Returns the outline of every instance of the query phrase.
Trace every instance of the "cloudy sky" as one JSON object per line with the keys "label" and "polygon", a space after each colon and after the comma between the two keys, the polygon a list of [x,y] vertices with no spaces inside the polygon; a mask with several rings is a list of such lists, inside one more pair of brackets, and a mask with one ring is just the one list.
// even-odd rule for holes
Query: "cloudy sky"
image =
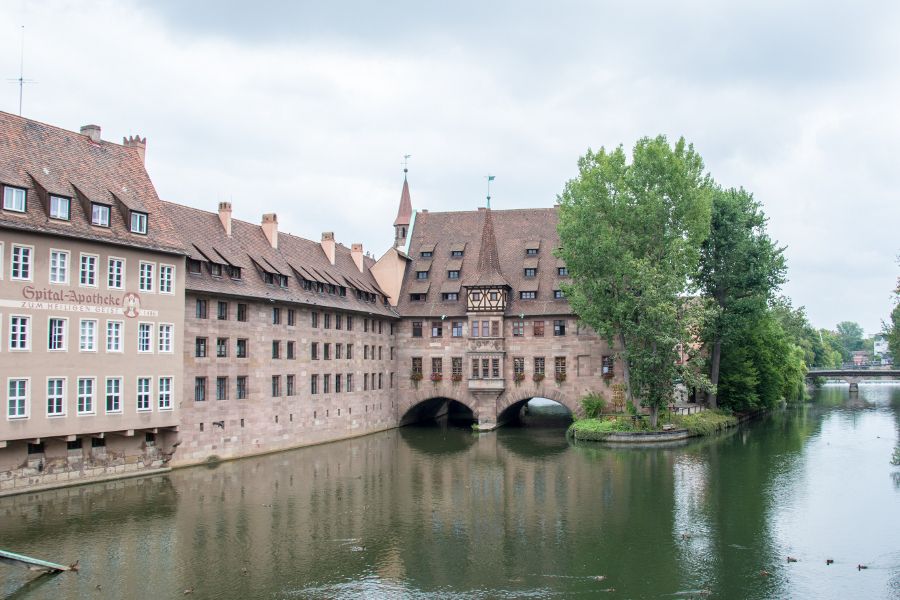
{"label": "cloudy sky", "polygon": [[[18,77],[21,25],[25,25],[25,76],[37,81],[25,87],[24,116],[75,130],[85,123],[101,124],[105,140],[136,133],[148,137],[148,168],[162,198],[212,210],[220,200],[232,200],[237,217],[256,222],[264,212],[277,211],[281,229],[314,239],[331,229],[342,243],[361,242],[377,256],[389,246],[402,181],[401,156],[411,153],[409,178],[415,208],[464,211],[483,203],[486,173],[494,173],[493,208],[549,206],[576,171],[576,159],[589,147],[632,145],[638,137],[660,133],[693,141],[714,177],[725,186],[745,186],[765,205],[772,235],[787,247],[791,279],[784,289],[818,326],[831,327],[840,320],[855,320],[874,333],[890,310],[900,245],[900,3],[761,0],[624,2],[283,2],[270,0],[52,1],[0,0],[0,78]],[[0,110],[18,113],[18,86],[2,82]]]}

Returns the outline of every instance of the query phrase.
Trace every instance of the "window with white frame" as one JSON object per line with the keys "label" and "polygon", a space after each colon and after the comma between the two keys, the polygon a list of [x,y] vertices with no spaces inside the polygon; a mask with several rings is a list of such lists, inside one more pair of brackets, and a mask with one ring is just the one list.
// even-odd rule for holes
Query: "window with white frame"
{"label": "window with white frame", "polygon": [[173,293],[174,287],[175,267],[172,265],[167,265],[161,264],[159,272],[159,293],[169,294]]}
{"label": "window with white frame", "polygon": [[139,290],[146,292],[153,292],[154,286],[154,263],[150,263],[141,261],[139,267]]}
{"label": "window with white frame", "polygon": [[123,289],[124,274],[125,264],[125,260],[120,258],[110,257],[108,259],[108,276],[107,287],[110,289]]}
{"label": "window with white frame", "polygon": [[91,223],[98,226],[109,227],[110,221],[110,207],[107,205],[92,203],[91,214]]}
{"label": "window with white frame", "polygon": [[49,319],[48,328],[48,350],[53,351],[65,351],[67,348],[66,338],[67,324],[67,319],[54,317]]}
{"label": "window with white frame", "polygon": [[131,211],[131,232],[142,234],[147,234],[147,225],[148,217],[146,213]]}
{"label": "window with white frame", "polygon": [[80,254],[80,285],[90,287],[97,287],[97,277],[96,277],[98,258],[96,255],[84,254]]}
{"label": "window with white frame", "polygon": [[159,410],[170,410],[172,407],[172,387],[173,377],[158,377],[158,406]]}
{"label": "window with white frame", "polygon": [[81,319],[79,325],[79,350],[83,352],[95,352],[97,349],[97,320],[91,319]]}
{"label": "window with white frame", "polygon": [[3,209],[18,212],[25,212],[26,208],[26,190],[24,189],[10,186],[4,186]]}
{"label": "window with white frame", "polygon": [[114,413],[121,412],[121,397],[122,379],[117,377],[113,377],[109,378],[106,378],[106,413]]}
{"label": "window with white frame", "polygon": [[173,335],[173,325],[162,323],[158,325],[158,351],[161,353],[172,353]]}
{"label": "window with white frame", "polygon": [[150,398],[151,378],[147,377],[139,377],[137,381],[137,411],[148,411],[151,409],[150,402]]}
{"label": "window with white frame", "polygon": [[25,351],[30,349],[30,317],[18,315],[14,315],[10,317],[10,328],[9,349],[14,350]]}
{"label": "window with white frame", "polygon": [[65,414],[65,378],[49,378],[47,381],[47,416],[60,416]]}
{"label": "window with white frame", "polygon": [[27,411],[28,385],[29,381],[27,378],[12,378],[8,380],[7,395],[7,417],[10,419],[27,418]]}
{"label": "window with white frame", "polygon": [[94,378],[79,378],[77,382],[77,412],[80,414],[94,414],[94,392],[95,382]]}
{"label": "window with white frame", "polygon": [[70,219],[70,199],[65,197],[50,195],[50,217],[55,219],[68,220]]}
{"label": "window with white frame", "polygon": [[11,270],[10,277],[14,280],[31,280],[32,276],[32,271],[31,267],[32,263],[32,248],[28,246],[15,245],[12,245],[11,260]]}
{"label": "window with white frame", "polygon": [[106,352],[122,352],[122,335],[123,325],[122,321],[108,320],[106,326]]}
{"label": "window with white frame", "polygon": [[152,324],[148,323],[140,323],[138,333],[138,352],[146,353],[151,352]]}
{"label": "window with white frame", "polygon": [[50,255],[50,263],[49,280],[51,284],[68,284],[68,278],[69,252],[60,250],[51,250]]}

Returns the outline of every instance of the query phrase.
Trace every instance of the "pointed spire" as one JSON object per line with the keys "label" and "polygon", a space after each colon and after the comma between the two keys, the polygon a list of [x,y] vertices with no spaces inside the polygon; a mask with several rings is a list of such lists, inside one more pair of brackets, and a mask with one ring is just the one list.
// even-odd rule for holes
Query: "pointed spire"
{"label": "pointed spire", "polygon": [[409,188],[406,176],[407,169],[404,169],[404,180],[401,195],[400,203],[397,216],[394,222],[394,226],[409,226],[412,214],[412,209]]}
{"label": "pointed spire", "polygon": [[491,210],[487,208],[482,211],[484,216],[477,270],[467,285],[474,286],[509,286],[508,282],[501,273],[500,263]]}

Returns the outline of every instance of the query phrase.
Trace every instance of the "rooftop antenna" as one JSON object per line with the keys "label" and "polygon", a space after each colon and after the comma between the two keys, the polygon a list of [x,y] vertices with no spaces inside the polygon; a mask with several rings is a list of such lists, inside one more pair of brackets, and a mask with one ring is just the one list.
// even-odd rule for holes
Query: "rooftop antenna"
{"label": "rooftop antenna", "polygon": [[408,171],[408,159],[412,156],[409,154],[404,154],[403,157],[403,162],[401,163],[403,167],[404,177]]}
{"label": "rooftop antenna", "polygon": [[21,25],[21,39],[20,62],[20,74],[18,78],[14,79],[8,79],[7,81],[14,83],[18,83],[19,87],[19,116],[22,116],[23,92],[24,83],[35,83],[35,80],[24,78],[24,50],[25,30],[25,26]]}
{"label": "rooftop antenna", "polygon": [[484,177],[487,179],[487,197],[486,195],[487,203],[487,208],[490,209],[490,202],[491,198],[490,191],[490,186],[491,182],[495,179],[495,176],[489,174]]}

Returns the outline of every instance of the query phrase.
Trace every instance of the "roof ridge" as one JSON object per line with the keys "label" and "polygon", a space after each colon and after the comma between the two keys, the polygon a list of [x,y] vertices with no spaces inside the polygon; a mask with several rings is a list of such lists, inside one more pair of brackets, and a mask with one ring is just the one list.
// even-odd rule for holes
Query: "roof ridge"
{"label": "roof ridge", "polygon": [[[0,110],[0,114],[11,117],[26,122],[31,122],[41,126],[51,128],[63,132],[87,137],[89,137],[79,131],[69,129],[56,125],[27,117],[25,117],[4,111]],[[127,148],[127,146],[108,139],[101,139],[100,142],[111,144],[123,148]]]}

